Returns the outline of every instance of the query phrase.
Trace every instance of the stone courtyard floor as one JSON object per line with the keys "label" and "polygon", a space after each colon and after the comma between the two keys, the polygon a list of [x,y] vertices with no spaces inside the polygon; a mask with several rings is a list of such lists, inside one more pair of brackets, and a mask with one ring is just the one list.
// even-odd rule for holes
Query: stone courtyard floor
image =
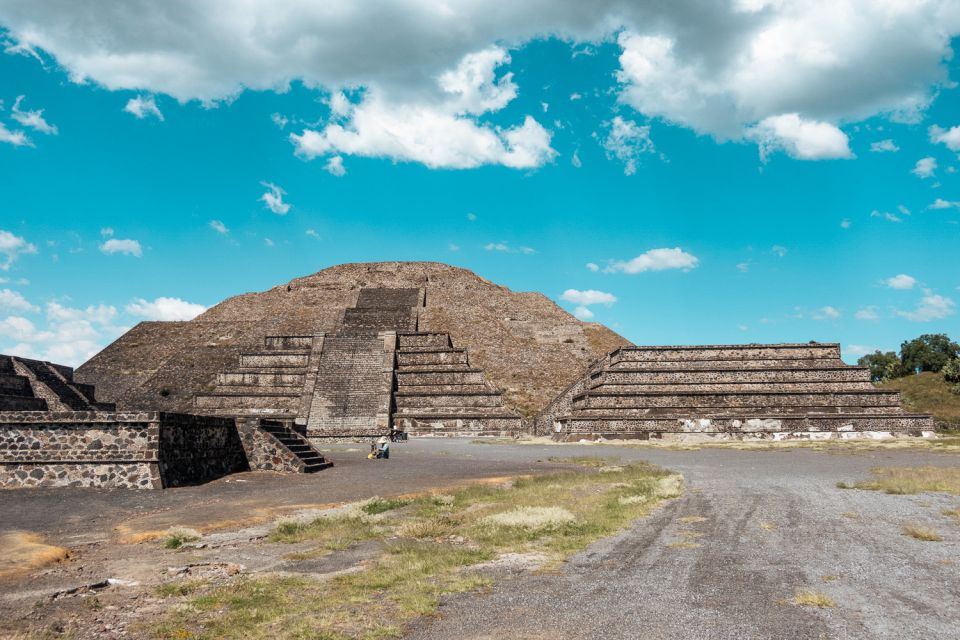
{"label": "stone courtyard floor", "polygon": [[[436,616],[419,620],[407,630],[410,638],[950,638],[960,627],[960,522],[942,513],[960,507],[960,496],[941,493],[902,495],[836,488],[837,482],[866,479],[873,467],[960,467],[960,456],[913,449],[815,451],[801,448],[748,451],[715,447],[691,450],[603,445],[476,444],[469,440],[422,440],[394,446],[390,461],[367,461],[363,445],[331,445],[328,455],[337,466],[314,475],[239,474],[200,486],[162,491],[116,491],[77,489],[0,491],[0,638],[64,631],[76,637],[139,637],[143,625],[169,605],[154,595],[157,585],[180,573],[203,578],[265,572],[329,574],[368,560],[375,551],[361,545],[318,560],[294,562],[259,542],[277,519],[377,495],[386,497],[569,467],[548,458],[579,456],[607,456],[649,461],[685,475],[685,494],[615,537],[596,543],[554,572],[518,567],[501,569],[491,590],[445,598]],[[188,527],[204,534],[201,543],[176,551],[162,548],[158,540],[170,527]],[[835,603],[831,608],[799,607],[791,601],[803,589],[827,596]],[[908,524],[936,529],[944,540],[927,543],[902,534]],[[67,549],[69,559],[40,566],[41,560],[56,558],[57,549]]]}

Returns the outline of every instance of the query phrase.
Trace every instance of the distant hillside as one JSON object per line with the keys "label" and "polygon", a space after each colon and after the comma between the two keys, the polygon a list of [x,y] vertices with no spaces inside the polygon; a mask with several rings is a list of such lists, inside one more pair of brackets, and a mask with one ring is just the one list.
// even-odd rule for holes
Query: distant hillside
{"label": "distant hillside", "polygon": [[954,429],[960,429],[960,394],[953,393],[941,374],[927,372],[917,375],[912,375],[876,385],[880,388],[901,391],[904,410],[932,414],[939,425]]}

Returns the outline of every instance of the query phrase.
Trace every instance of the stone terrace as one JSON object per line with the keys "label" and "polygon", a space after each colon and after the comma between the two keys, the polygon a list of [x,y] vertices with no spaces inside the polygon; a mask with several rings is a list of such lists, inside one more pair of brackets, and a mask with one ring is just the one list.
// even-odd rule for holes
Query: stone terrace
{"label": "stone terrace", "polygon": [[897,433],[920,435],[934,431],[931,416],[904,413],[898,393],[875,389],[866,368],[847,366],[840,358],[839,344],[799,344],[704,346],[694,347],[621,347],[593,366],[587,375],[563,392],[536,420],[539,431],[552,430],[558,439],[577,439],[588,436],[649,438],[669,434],[748,435],[766,437],[853,437]]}

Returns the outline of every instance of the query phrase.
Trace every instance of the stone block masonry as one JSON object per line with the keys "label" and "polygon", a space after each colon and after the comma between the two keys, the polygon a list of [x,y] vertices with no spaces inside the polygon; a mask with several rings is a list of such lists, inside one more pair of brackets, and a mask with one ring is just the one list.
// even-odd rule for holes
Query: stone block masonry
{"label": "stone block masonry", "polygon": [[249,468],[235,423],[232,419],[157,412],[98,412],[92,411],[46,412],[27,411],[23,412],[0,412],[0,487],[93,487],[145,489],[171,487],[199,483]]}

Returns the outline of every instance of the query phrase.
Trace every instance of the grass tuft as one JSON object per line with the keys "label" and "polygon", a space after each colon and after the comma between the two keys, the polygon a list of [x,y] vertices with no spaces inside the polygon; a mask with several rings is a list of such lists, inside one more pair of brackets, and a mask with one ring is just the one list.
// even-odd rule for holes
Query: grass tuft
{"label": "grass tuft", "polygon": [[825,608],[831,608],[835,606],[834,601],[827,595],[820,592],[809,590],[798,590],[792,601],[793,604],[799,606]]}
{"label": "grass tuft", "polygon": [[185,528],[170,529],[167,536],[163,539],[161,544],[163,548],[173,550],[178,549],[187,543],[198,541],[201,537],[200,533],[194,530]]}
{"label": "grass tuft", "polygon": [[931,528],[917,525],[906,525],[903,529],[903,534],[921,541],[939,542],[943,540],[943,537],[935,530]]}
{"label": "grass tuft", "polygon": [[923,492],[944,492],[960,495],[960,468],[925,466],[927,467],[880,467],[871,469],[872,479],[861,481],[849,485],[841,482],[836,484],[838,488],[850,488],[883,491],[888,494],[901,495],[911,495]]}

